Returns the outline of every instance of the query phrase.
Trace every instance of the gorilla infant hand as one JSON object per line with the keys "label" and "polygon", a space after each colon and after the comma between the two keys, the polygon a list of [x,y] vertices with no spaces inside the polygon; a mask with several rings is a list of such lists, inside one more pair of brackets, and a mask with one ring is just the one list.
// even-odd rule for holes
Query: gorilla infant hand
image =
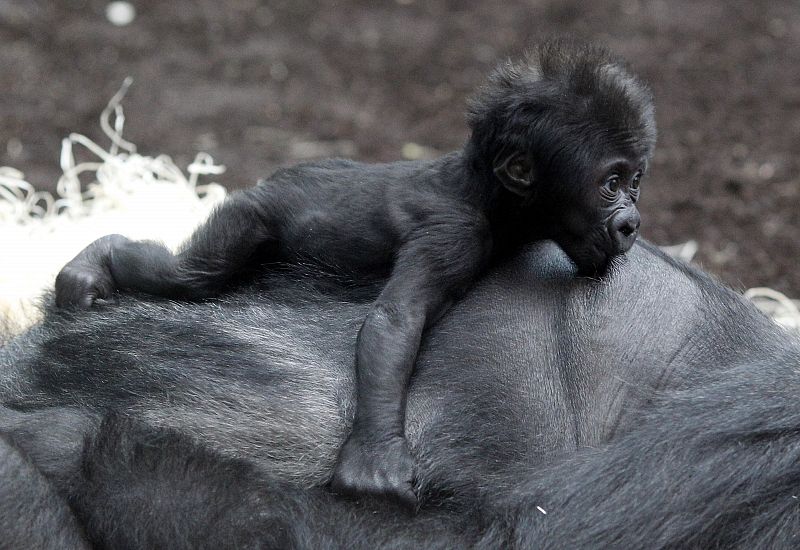
{"label": "gorilla infant hand", "polygon": [[354,434],[346,442],[341,450],[335,467],[331,485],[332,490],[337,493],[356,496],[360,494],[389,495],[410,508],[416,506],[416,498],[413,487],[414,461],[410,454],[405,438],[398,435],[379,441],[364,441],[359,436]]}

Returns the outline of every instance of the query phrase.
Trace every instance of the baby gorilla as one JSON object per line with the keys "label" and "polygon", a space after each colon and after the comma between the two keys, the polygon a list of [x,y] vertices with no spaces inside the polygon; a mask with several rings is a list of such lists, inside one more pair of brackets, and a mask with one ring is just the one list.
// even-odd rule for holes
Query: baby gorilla
{"label": "baby gorilla", "polygon": [[521,61],[501,66],[471,104],[468,117],[472,133],[463,149],[435,160],[368,165],[346,160],[328,160],[280,170],[256,187],[232,194],[175,255],[157,243],[131,241],[117,234],[98,239],[63,268],[56,280],[57,305],[89,308],[98,298],[109,298],[119,288],[192,301],[215,296],[256,265],[307,262],[359,276],[388,275],[388,279],[359,331],[356,355],[357,403],[351,434],[341,449],[331,481],[335,492],[388,495],[414,505],[413,462],[403,433],[407,387],[423,331],[471,286],[493,260],[534,239],[551,238],[570,256],[582,274],[602,274],[612,257],[628,251],[637,237],[640,220],[636,205],[640,183],[656,139],[651,95],[646,87],[604,49],[557,41],[542,45]]}

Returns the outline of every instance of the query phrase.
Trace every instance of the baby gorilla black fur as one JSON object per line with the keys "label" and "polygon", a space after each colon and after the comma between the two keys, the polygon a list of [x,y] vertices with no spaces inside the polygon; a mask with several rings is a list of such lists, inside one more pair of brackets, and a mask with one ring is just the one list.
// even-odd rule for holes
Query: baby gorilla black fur
{"label": "baby gorilla black fur", "polygon": [[215,296],[248,270],[266,264],[309,262],[358,277],[388,275],[388,280],[367,315],[358,337],[356,354],[358,399],[351,434],[340,452],[331,483],[335,492],[389,495],[413,506],[413,462],[403,435],[407,386],[423,331],[463,294],[494,259],[536,239],[554,239],[585,274],[601,274],[612,258],[629,250],[637,236],[639,183],[654,148],[655,132],[651,95],[645,86],[605,50],[555,40],[539,47],[521,62],[502,65],[472,103],[469,114],[471,136],[463,149],[432,161],[368,165],[345,160],[328,160],[281,170],[254,188],[233,194],[192,237],[177,256],[156,243],[131,241],[119,235],[106,236],[86,248],[60,272],[55,283],[58,305],[90,307],[96,299],[108,298],[119,288],[172,298],[199,299]]}

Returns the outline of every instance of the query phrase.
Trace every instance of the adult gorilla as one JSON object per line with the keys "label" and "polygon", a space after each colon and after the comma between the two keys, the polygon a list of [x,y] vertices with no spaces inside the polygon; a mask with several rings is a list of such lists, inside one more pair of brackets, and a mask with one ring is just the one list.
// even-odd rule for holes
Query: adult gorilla
{"label": "adult gorilla", "polygon": [[79,547],[87,541],[98,547],[424,547],[660,547],[695,546],[789,547],[800,532],[800,342],[776,327],[740,297],[695,270],[672,261],[648,244],[638,244],[603,280],[575,279],[571,264],[555,245],[543,243],[495,270],[427,334],[409,395],[406,432],[417,462],[421,511],[412,517],[384,502],[341,500],[318,487],[326,481],[352,415],[354,341],[370,292],[285,273],[212,303],[184,304],[123,299],[122,304],[80,314],[49,310],[44,321],[0,350],[0,385],[4,407],[0,412],[0,536],[6,545]]}

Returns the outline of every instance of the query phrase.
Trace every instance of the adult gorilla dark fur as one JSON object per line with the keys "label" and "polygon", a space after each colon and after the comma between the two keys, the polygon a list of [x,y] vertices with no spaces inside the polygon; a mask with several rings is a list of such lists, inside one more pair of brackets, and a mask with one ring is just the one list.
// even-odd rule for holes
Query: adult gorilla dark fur
{"label": "adult gorilla dark fur", "polygon": [[577,547],[793,547],[800,530],[800,345],[737,295],[690,268],[676,264],[646,243],[635,246],[604,280],[574,278],[571,265],[556,246],[544,242],[493,271],[426,336],[410,391],[406,431],[419,469],[420,512],[414,517],[385,503],[339,499],[323,489],[353,411],[352,354],[358,323],[370,298],[290,275],[205,304],[148,303],[127,299],[121,306],[75,314],[49,310],[44,321],[0,350],[2,401],[1,413],[0,541],[30,541],[33,533],[60,547],[81,547],[84,538],[97,547],[416,547],[550,548]]}

